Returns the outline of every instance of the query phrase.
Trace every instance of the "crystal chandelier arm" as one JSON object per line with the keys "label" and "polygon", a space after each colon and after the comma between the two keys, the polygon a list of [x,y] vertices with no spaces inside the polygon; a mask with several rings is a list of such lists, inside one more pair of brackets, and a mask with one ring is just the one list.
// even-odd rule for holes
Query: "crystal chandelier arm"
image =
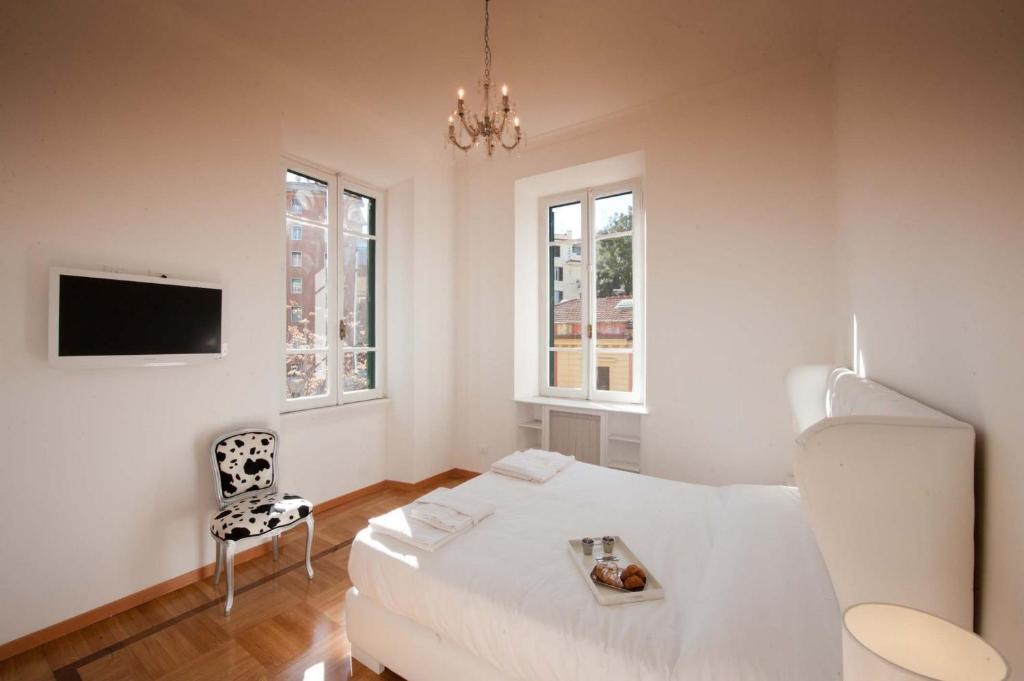
{"label": "crystal chandelier arm", "polygon": [[507,144],[504,139],[504,137],[500,137],[499,140],[503,148],[510,151],[516,148],[520,142],[521,138],[521,131],[517,130],[516,129],[515,138],[511,144]]}
{"label": "crystal chandelier arm", "polygon": [[467,122],[467,115],[460,115],[459,118],[463,127],[470,136],[474,139],[480,135],[480,128],[479,121],[477,118],[477,125],[475,126],[471,123]]}
{"label": "crystal chandelier arm", "polygon": [[[507,150],[511,150],[517,147],[521,140],[522,135],[518,117],[515,115],[514,111],[506,113],[502,122],[502,127],[498,135],[498,139],[502,146]],[[511,115],[513,119],[514,131],[514,139],[510,144],[505,142],[505,135],[503,134],[509,115]]]}
{"label": "crystal chandelier arm", "polygon": [[450,133],[448,138],[451,143],[463,151],[467,151],[472,148],[472,143],[464,144],[460,143],[454,133]]}
{"label": "crystal chandelier arm", "polygon": [[[466,126],[461,109],[453,113],[449,118],[448,141],[463,151],[467,151],[472,148],[475,137],[470,129]],[[462,121],[462,127],[470,133],[470,141],[465,144],[461,142],[461,129],[457,134],[454,120],[457,115]]]}

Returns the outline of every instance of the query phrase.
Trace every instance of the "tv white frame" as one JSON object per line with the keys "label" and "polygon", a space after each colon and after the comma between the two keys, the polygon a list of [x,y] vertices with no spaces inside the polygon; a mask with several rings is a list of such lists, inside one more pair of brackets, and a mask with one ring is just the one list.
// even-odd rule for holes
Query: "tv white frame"
{"label": "tv white frame", "polygon": [[[224,358],[227,353],[227,345],[224,341],[224,323],[227,298],[224,287],[220,284],[153,276],[60,267],[51,267],[49,281],[49,313],[48,352],[50,366],[61,368],[163,367],[205,363]],[[155,355],[73,356],[62,357],[58,355],[59,309],[59,278],[63,275],[75,276],[202,288],[221,290],[221,324],[222,334],[221,351],[217,353],[198,353]]]}

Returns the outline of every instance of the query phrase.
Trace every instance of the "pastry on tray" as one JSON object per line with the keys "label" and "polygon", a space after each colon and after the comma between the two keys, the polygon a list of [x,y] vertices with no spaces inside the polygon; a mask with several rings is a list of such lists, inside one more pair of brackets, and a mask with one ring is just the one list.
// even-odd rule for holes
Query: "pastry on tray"
{"label": "pastry on tray", "polygon": [[600,563],[594,567],[594,575],[599,582],[620,589],[625,588],[620,576],[621,572],[621,568],[613,564],[605,563]]}
{"label": "pastry on tray", "polygon": [[638,565],[630,564],[625,569],[609,563],[601,563],[595,566],[592,574],[595,581],[620,590],[640,591],[645,588],[647,577],[644,571]]}

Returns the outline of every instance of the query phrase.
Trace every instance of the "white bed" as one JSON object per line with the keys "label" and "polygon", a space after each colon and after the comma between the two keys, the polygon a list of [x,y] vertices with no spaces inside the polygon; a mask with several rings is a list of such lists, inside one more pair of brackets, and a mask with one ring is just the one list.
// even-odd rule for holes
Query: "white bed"
{"label": "white bed", "polygon": [[[486,474],[464,484],[466,490],[497,504],[496,514],[431,555],[364,529],[352,545],[349,570],[354,585],[347,597],[346,618],[354,657],[379,673],[385,665],[411,681],[535,681],[650,679],[738,681],[859,681],[900,678],[841,633],[840,610],[862,601],[891,601],[933,612],[970,628],[973,602],[973,428],[880,385],[829,366],[807,366],[792,371],[786,380],[798,434],[794,468],[801,488],[743,485],[715,488],[661,480],[577,463],[542,486]],[[569,538],[610,533],[622,535],[665,586],[666,600],[609,607],[598,606],[569,559],[565,543]]]}
{"label": "white bed", "polygon": [[[354,586],[349,605],[349,634],[358,658],[374,667],[377,659],[412,681],[436,678],[431,658],[445,657],[448,666],[461,657],[475,657],[474,678],[567,681],[571,679],[790,680],[819,681],[838,678],[841,669],[839,611],[825,568],[801,511],[798,492],[790,487],[741,485],[718,488],[686,484],[576,463],[542,486],[486,473],[460,487],[497,505],[495,516],[431,554],[366,529],[356,536],[348,568]],[[665,586],[666,600],[607,607],[598,605],[571,562],[566,546],[567,539],[602,534],[621,534]],[[424,648],[405,662],[393,642],[419,628]]]}

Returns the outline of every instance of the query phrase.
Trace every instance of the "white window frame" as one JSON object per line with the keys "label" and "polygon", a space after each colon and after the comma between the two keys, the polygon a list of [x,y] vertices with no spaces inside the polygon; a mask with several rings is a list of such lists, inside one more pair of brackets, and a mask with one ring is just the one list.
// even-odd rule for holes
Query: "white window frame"
{"label": "white window frame", "polygon": [[[386,191],[337,173],[291,157],[284,157],[278,177],[283,179],[289,170],[328,184],[328,293],[327,348],[315,350],[328,355],[327,394],[289,399],[286,395],[285,372],[281,371],[281,381],[282,409],[283,413],[347,404],[385,397],[385,357],[384,346],[386,311],[385,307],[386,217]],[[371,349],[376,352],[374,366],[376,375],[373,389],[348,392],[343,391],[343,361],[346,348],[340,340],[340,307],[344,278],[342,274],[342,233],[340,209],[345,188],[373,198],[376,202],[375,211],[374,333],[376,345]],[[290,283],[291,276],[287,273],[291,255],[291,230],[285,230],[285,241],[288,245],[284,279]],[[280,357],[284,358],[291,354],[306,354],[312,350],[289,350],[282,334]],[[287,195],[282,186],[282,198],[283,214],[278,212],[277,219],[288,219]],[[283,304],[287,309],[287,296]]]}
{"label": "white window frame", "polygon": [[[544,396],[604,402],[643,403],[645,394],[645,219],[641,181],[636,178],[627,181],[544,197],[539,201],[540,251],[540,331],[539,394]],[[598,349],[595,338],[588,337],[587,329],[590,324],[596,337],[596,271],[593,266],[598,242],[615,236],[595,236],[592,221],[595,202],[602,198],[628,192],[633,193],[633,348],[633,390],[629,392],[598,390],[596,386]],[[581,346],[579,352],[583,353],[582,384],[580,388],[566,388],[550,386],[549,352],[556,350],[549,345],[551,278],[549,257],[549,210],[553,207],[577,202],[581,203],[581,239],[559,242],[567,244],[581,243],[581,267],[584,274],[581,295]],[[602,347],[600,353],[629,352]],[[576,351],[559,348],[561,352]]]}
{"label": "white window frame", "polygon": [[[365,390],[342,392],[342,403],[350,403],[378,399],[384,396],[383,347],[384,312],[381,300],[384,289],[383,265],[385,216],[385,195],[383,191],[352,179],[339,176],[338,205],[341,206],[343,193],[348,190],[375,200],[375,216],[374,233],[371,237],[356,231],[348,232],[341,226],[341,218],[339,213],[339,226],[338,257],[340,269],[342,240],[348,234],[356,238],[371,239],[375,242],[374,255],[374,339],[376,344],[371,347],[358,347],[344,346],[341,342],[338,357],[339,369],[343,366],[344,352],[374,352],[374,388]],[[343,283],[344,279],[339,272],[337,283],[338,295],[338,308],[340,312]]]}

